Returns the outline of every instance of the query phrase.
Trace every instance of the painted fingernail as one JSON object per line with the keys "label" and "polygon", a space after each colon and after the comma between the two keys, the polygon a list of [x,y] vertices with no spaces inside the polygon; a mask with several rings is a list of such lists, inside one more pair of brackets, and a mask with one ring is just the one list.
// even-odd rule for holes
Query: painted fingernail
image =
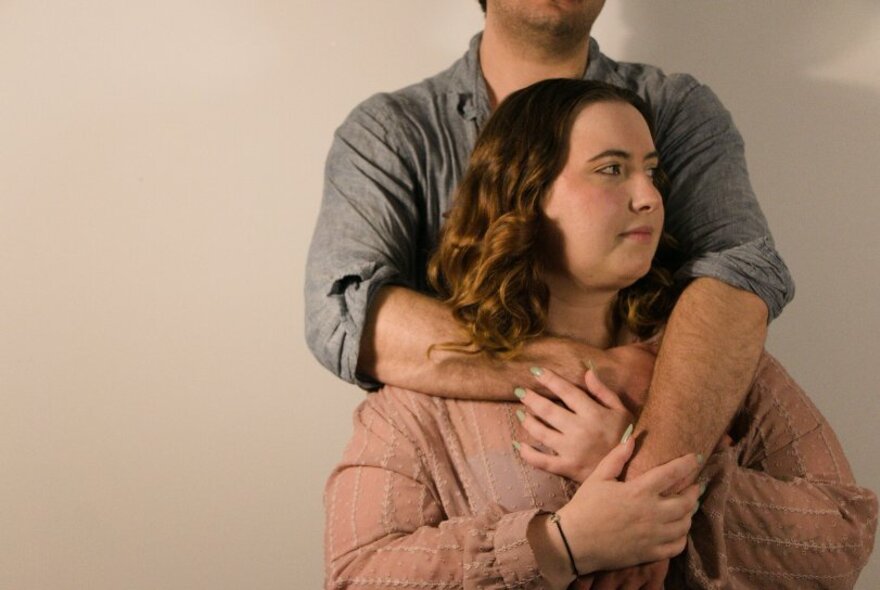
{"label": "painted fingernail", "polygon": [[525,397],[526,393],[525,389],[521,387],[516,387],[514,390],[514,394],[517,398],[521,400]]}
{"label": "painted fingernail", "polygon": [[591,360],[587,360],[586,362],[586,366],[589,371],[595,371],[595,367],[592,361]]}
{"label": "painted fingernail", "polygon": [[705,460],[704,456],[703,455],[698,453],[696,456],[696,459],[699,466],[701,466],[704,464]]}
{"label": "painted fingernail", "polygon": [[701,497],[705,492],[707,487],[707,483],[705,482],[701,482],[699,490],[699,497]]}
{"label": "painted fingernail", "polygon": [[517,441],[513,440],[512,443],[513,448],[517,451],[520,451],[521,447],[521,444]]}
{"label": "painted fingernail", "polygon": [[700,507],[700,502],[698,500],[697,504],[693,510],[691,514],[692,517],[699,509]]}
{"label": "painted fingernail", "polygon": [[634,429],[634,424],[631,423],[627,428],[624,433],[620,441],[621,445],[626,443],[629,439]]}
{"label": "painted fingernail", "polygon": [[522,423],[525,419],[525,414],[523,410],[516,410],[516,416],[518,420]]}
{"label": "painted fingernail", "polygon": [[537,367],[532,367],[531,366],[530,371],[534,376],[538,377],[542,375],[543,375],[543,371],[541,368]]}

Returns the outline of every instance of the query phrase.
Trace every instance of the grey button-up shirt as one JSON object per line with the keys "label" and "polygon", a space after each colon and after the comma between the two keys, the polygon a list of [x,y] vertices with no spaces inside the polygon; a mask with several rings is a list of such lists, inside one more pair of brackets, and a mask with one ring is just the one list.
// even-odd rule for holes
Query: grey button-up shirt
{"label": "grey button-up shirt", "polygon": [[[381,286],[394,283],[426,292],[426,265],[446,211],[464,171],[478,133],[491,111],[478,57],[480,35],[476,35],[467,53],[446,71],[396,92],[375,95],[357,106],[337,131],[326,163],[323,200],[308,257],[305,290],[306,341],[319,361],[343,379],[369,387],[373,383],[357,380],[356,369],[360,339],[368,304]],[[634,90],[647,101],[654,115],[656,145],[664,168],[672,180],[666,203],[666,228],[691,255],[677,277],[683,280],[707,275],[756,294],[765,301],[773,318],[794,295],[794,286],[785,264],[775,250],[769,230],[749,182],[742,139],[729,114],[712,91],[687,74],[665,75],[660,69],[644,64],[616,62],[601,53],[597,43],[591,39],[585,79],[599,80]]]}

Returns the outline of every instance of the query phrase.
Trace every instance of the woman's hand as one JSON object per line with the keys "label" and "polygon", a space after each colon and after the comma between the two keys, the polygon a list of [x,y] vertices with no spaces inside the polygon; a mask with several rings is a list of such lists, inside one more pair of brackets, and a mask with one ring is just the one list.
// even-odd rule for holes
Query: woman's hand
{"label": "woman's hand", "polygon": [[686,478],[692,478],[701,467],[695,454],[690,454],[654,468],[630,481],[622,482],[616,480],[633,451],[634,441],[630,437],[625,443],[618,445],[603,459],[569,502],[557,512],[574,556],[579,572],[584,573],[618,569],[644,563],[669,559],[677,555],[685,548],[692,515],[698,506],[699,486],[695,484],[687,487],[681,494],[666,496],[664,492]]}
{"label": "woman's hand", "polygon": [[561,400],[565,405],[560,405],[533,391],[520,389],[518,394],[529,412],[517,412],[526,431],[550,452],[544,452],[524,443],[520,443],[520,453],[524,461],[536,468],[583,483],[589,476],[603,457],[618,443],[627,425],[633,423],[633,417],[620,400],[618,396],[600,381],[595,371],[587,371],[584,380],[588,393],[573,385],[549,369],[542,369],[540,373],[533,371],[538,381]]}

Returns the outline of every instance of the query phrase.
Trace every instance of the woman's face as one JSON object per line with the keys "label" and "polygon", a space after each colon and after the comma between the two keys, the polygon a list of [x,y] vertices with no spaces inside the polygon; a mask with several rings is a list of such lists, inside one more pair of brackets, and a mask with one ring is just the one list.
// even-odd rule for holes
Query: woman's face
{"label": "woman's face", "polygon": [[[658,165],[658,157],[646,122],[637,109],[624,102],[601,102],[586,106],[577,117],[571,131],[568,159],[543,205],[547,224],[544,243],[545,268],[550,278],[572,281],[577,288],[616,290],[626,287],[648,272],[662,229],[664,215],[661,197],[652,178]],[[552,289],[557,280],[548,281]]]}

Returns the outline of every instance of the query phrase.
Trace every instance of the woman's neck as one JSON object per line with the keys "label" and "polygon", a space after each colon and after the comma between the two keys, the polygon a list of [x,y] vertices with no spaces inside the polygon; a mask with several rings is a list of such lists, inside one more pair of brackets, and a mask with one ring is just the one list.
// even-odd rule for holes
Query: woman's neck
{"label": "woman's neck", "polygon": [[582,289],[565,289],[558,285],[549,285],[551,290],[547,316],[547,331],[551,334],[571,338],[600,349],[606,349],[616,345],[621,334],[612,331],[612,314],[618,291],[586,291]]}

